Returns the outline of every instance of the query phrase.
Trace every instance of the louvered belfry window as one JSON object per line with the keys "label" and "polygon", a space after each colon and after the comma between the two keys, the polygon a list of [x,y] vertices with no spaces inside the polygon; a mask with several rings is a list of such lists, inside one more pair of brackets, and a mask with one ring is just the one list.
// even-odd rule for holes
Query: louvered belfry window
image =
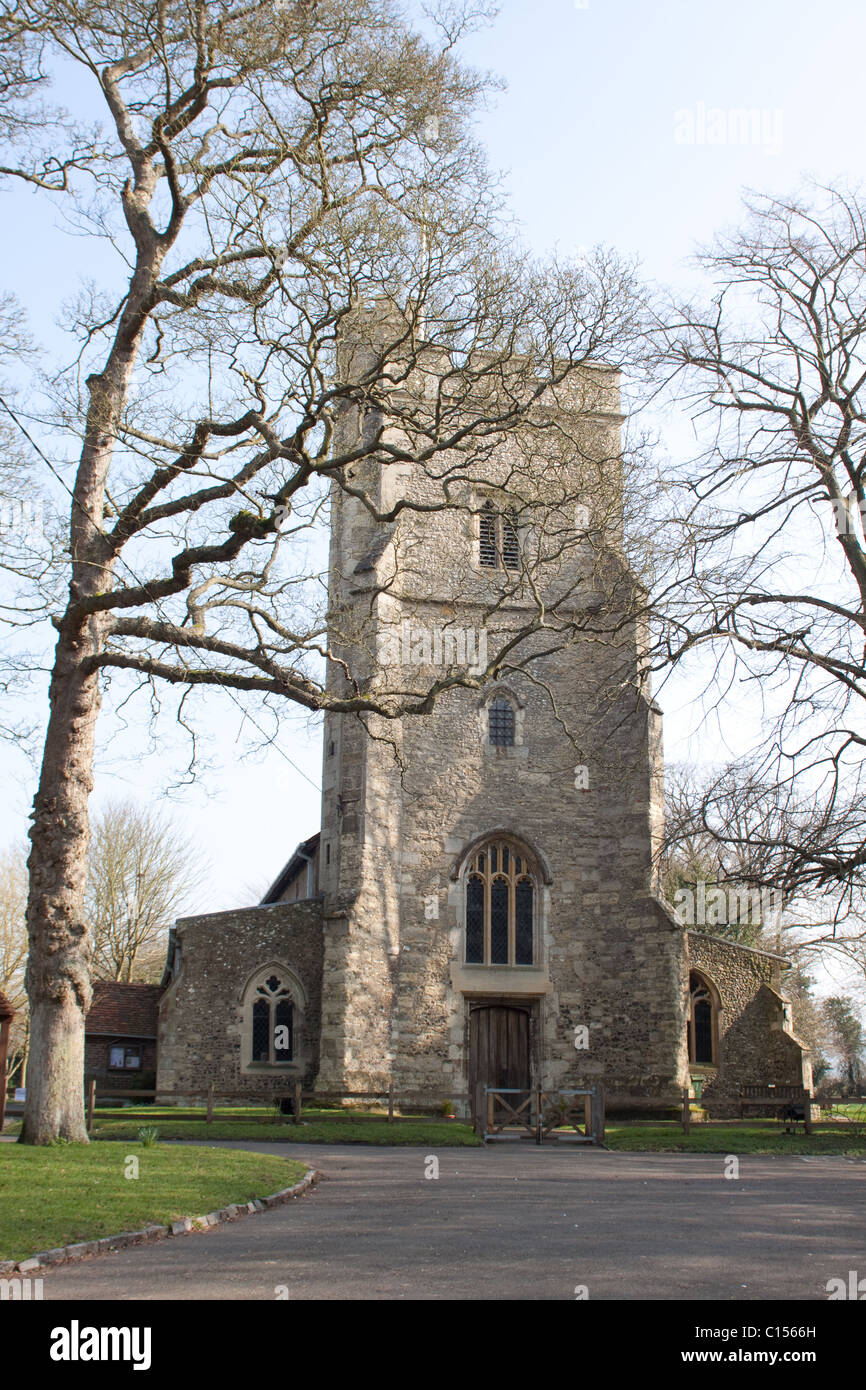
{"label": "louvered belfry window", "polygon": [[497,568],[497,544],[496,540],[497,522],[496,512],[492,504],[488,502],[484,505],[479,520],[479,561],[482,566],[492,568]]}
{"label": "louvered belfry window", "polygon": [[502,541],[502,556],[504,568],[516,570],[519,566],[519,556],[516,512],[512,508],[502,514],[501,519]]}
{"label": "louvered belfry window", "polygon": [[506,841],[493,840],[474,853],[467,870],[466,891],[466,963],[498,966],[529,965],[534,964],[534,923],[535,871],[522,850]]}
{"label": "louvered belfry window", "polygon": [[513,707],[507,699],[497,698],[491,702],[488,712],[489,740],[490,744],[497,746],[513,746],[515,742],[515,715]]}
{"label": "louvered belfry window", "polygon": [[519,566],[519,546],[516,511],[511,508],[499,512],[489,500],[482,508],[479,517],[479,564],[486,568],[517,570]]}

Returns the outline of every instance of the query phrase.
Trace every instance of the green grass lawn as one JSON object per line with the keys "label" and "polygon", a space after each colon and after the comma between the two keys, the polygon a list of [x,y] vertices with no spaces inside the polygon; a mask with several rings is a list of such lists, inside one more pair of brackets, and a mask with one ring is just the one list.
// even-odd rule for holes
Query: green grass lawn
{"label": "green grass lawn", "polygon": [[684,1134],[680,1125],[675,1123],[609,1125],[605,1134],[605,1144],[612,1150],[636,1152],[677,1152],[690,1153],[836,1155],[866,1157],[866,1135],[861,1127],[816,1123],[811,1134],[786,1134],[783,1127],[773,1120],[758,1120],[743,1124],[692,1124],[689,1135]]}
{"label": "green grass lawn", "polygon": [[[427,1117],[389,1123],[377,1114],[338,1111],[305,1111],[299,1126],[283,1118],[275,1123],[272,1110],[252,1107],[217,1111],[210,1127],[202,1120],[178,1120],[177,1110],[147,1107],[137,1111],[97,1110],[93,1137],[112,1140],[134,1138],[143,1122],[157,1126],[161,1139],[257,1140],[284,1143],[351,1143],[385,1145],[475,1146],[479,1143],[469,1123],[440,1121]],[[609,1149],[638,1152],[661,1152],[866,1155],[866,1133],[861,1123],[816,1123],[812,1136],[785,1134],[782,1126],[772,1119],[735,1124],[693,1124],[689,1136],[684,1135],[678,1122],[608,1124],[605,1141]],[[246,1120],[222,1121],[220,1116],[243,1114]]]}
{"label": "green grass lawn", "polygon": [[142,1112],[132,1119],[126,1113],[114,1111],[94,1115],[94,1138],[115,1140],[133,1138],[142,1124],[154,1125],[159,1131],[160,1139],[213,1140],[254,1140],[260,1142],[298,1143],[352,1143],[397,1146],[415,1145],[460,1146],[479,1144],[471,1125],[457,1122],[438,1122],[432,1119],[404,1120],[391,1124],[378,1116],[367,1118],[336,1113],[334,1118],[316,1119],[316,1112],[309,1112],[298,1125],[284,1119],[275,1123],[270,1114],[264,1119],[251,1117],[248,1122],[220,1122],[218,1111],[211,1126],[203,1120],[174,1120],[168,1115]]}
{"label": "green grass lawn", "polygon": [[[68,1144],[34,1147],[12,1144],[0,1144],[0,1259],[21,1259],[38,1251],[203,1214],[224,1206],[265,1196],[298,1182],[306,1170],[305,1164],[271,1153],[264,1155],[225,1149],[192,1148],[157,1145],[150,1148],[128,1141],[81,1146]],[[138,1178],[126,1178],[130,1154],[138,1158]]]}

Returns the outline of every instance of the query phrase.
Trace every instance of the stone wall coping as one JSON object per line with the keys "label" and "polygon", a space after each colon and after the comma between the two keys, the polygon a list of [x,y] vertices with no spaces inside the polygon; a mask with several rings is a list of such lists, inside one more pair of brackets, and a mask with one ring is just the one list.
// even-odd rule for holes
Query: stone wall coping
{"label": "stone wall coping", "polygon": [[207,1229],[219,1224],[281,1205],[300,1196],[319,1179],[320,1173],[314,1169],[308,1169],[303,1178],[291,1187],[246,1203],[233,1204],[198,1217],[185,1217],[165,1225],[151,1225],[137,1231],[123,1232],[113,1236],[78,1242],[67,1246],[39,1252],[20,1261],[0,1261],[0,1278],[13,1273],[28,1274],[36,1270],[74,1261],[90,1256]]}

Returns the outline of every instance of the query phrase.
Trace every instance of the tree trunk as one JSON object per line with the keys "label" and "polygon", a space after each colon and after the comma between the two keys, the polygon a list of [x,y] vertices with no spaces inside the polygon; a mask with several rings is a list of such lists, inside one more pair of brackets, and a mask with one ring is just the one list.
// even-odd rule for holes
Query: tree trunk
{"label": "tree trunk", "polygon": [[34,803],[28,915],[30,946],[26,982],[32,1012],[26,1107],[20,1142],[43,1145],[57,1138],[87,1142],[83,1089],[84,1021],[91,999],[89,968],[90,940],[83,911],[89,839],[88,798],[91,790],[95,726],[100,702],[97,672],[82,675],[81,662],[95,651],[100,641],[100,623],[92,618],[81,621],[76,628],[61,627],[50,691],[50,715],[39,788]]}
{"label": "tree trunk", "polygon": [[[68,608],[60,624],[50,691],[50,712],[39,786],[34,803],[27,917],[30,948],[25,982],[31,1005],[31,1043],[26,1107],[20,1142],[45,1145],[58,1137],[87,1143],[83,1094],[84,1020],[91,1001],[90,970],[91,943],[84,910],[89,838],[88,799],[92,789],[95,730],[100,705],[99,674],[91,659],[100,656],[109,619],[104,613],[82,614],[81,603],[111,588],[116,557],[103,529],[105,488],[117,431],[148,318],[151,297],[161,264],[180,228],[182,217],[173,217],[170,234],[157,235],[147,211],[158,181],[151,159],[138,152],[134,185],[123,188],[124,215],[137,247],[136,265],[117,331],[103,371],[86,378],[90,399],[70,518],[71,577]],[[110,93],[120,120],[126,113],[113,86]]]}

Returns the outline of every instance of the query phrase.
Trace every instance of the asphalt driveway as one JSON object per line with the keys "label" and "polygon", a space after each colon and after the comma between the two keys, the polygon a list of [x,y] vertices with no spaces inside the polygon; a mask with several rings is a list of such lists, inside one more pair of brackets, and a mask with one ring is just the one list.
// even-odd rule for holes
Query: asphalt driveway
{"label": "asphalt driveway", "polygon": [[[866,1277],[866,1163],[840,1158],[741,1158],[738,1179],[725,1178],[725,1156],[644,1155],[517,1144],[477,1149],[376,1148],[365,1146],[286,1146],[285,1155],[305,1161],[323,1174],[319,1184],[289,1205],[201,1232],[44,1271],[44,1299],[323,1300],[549,1300],[574,1299],[582,1286],[591,1300],[827,1300],[826,1281],[856,1270]],[[273,1146],[244,1143],[230,1146],[273,1151]],[[431,1177],[430,1154],[438,1159],[439,1178]]]}

